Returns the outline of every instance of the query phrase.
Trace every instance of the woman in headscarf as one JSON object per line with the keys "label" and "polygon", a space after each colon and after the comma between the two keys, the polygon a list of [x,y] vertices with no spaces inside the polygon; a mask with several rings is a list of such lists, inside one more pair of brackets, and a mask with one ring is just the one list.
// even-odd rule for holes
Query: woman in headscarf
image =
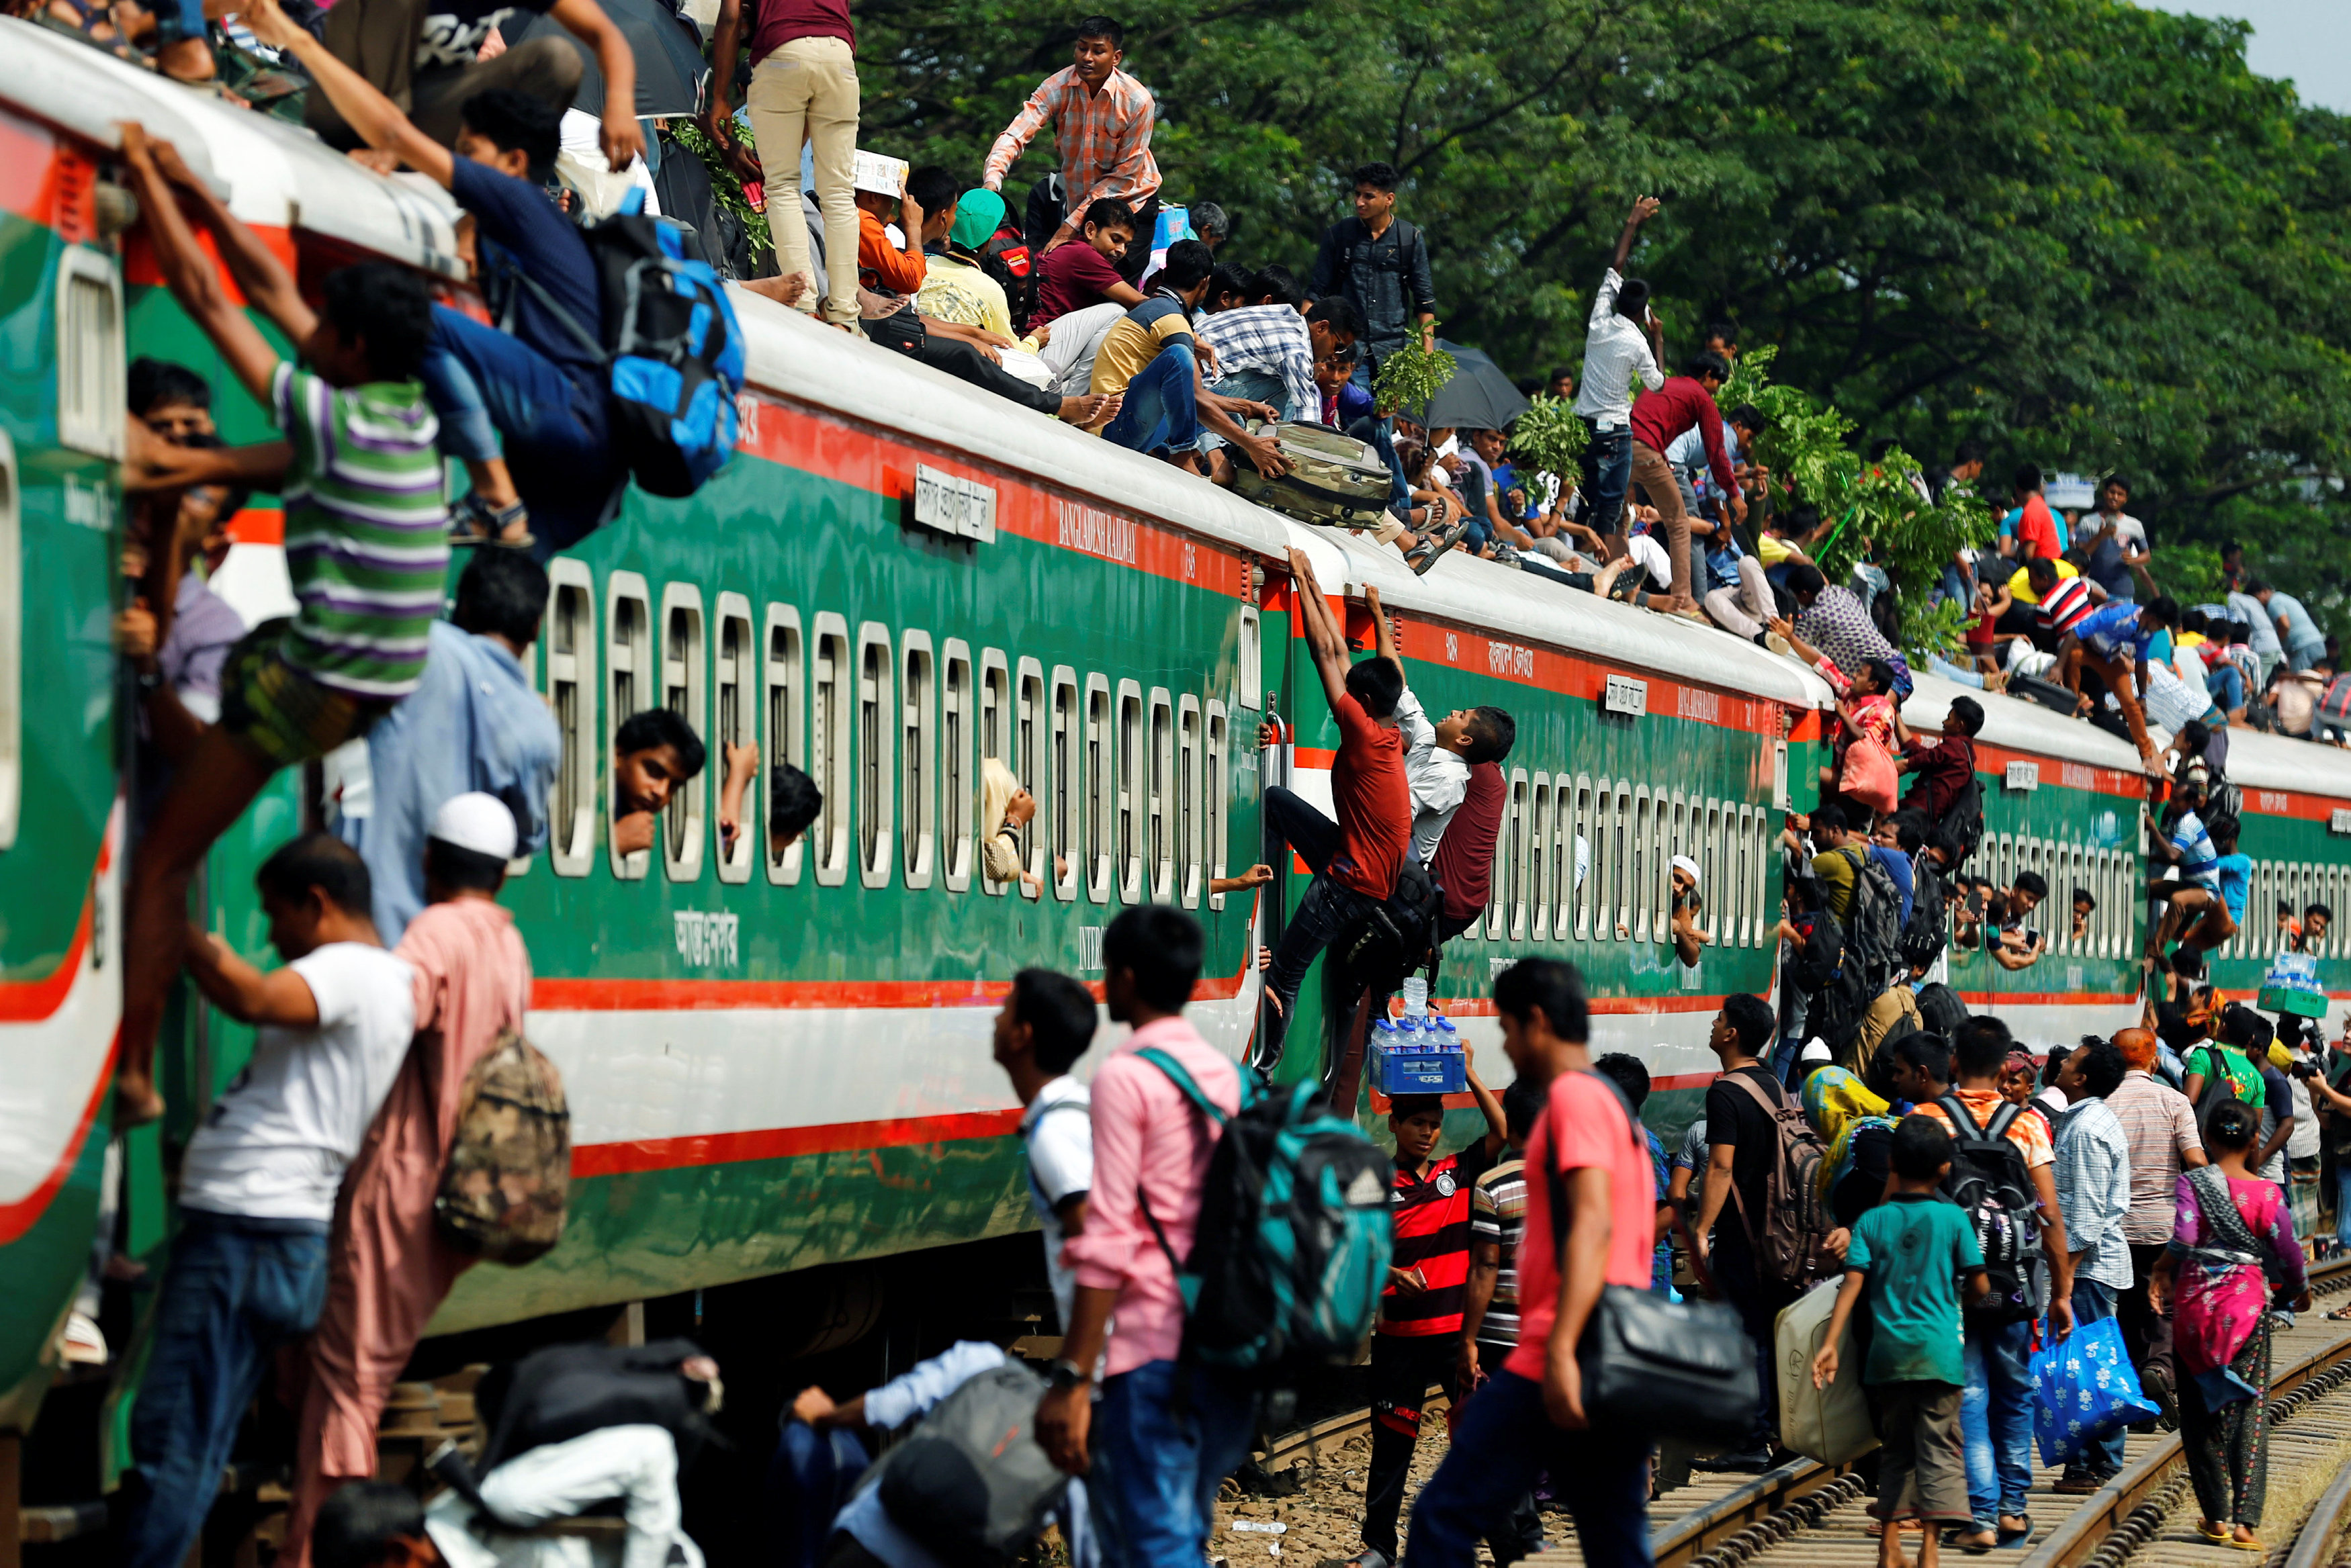
{"label": "woman in headscarf", "polygon": [[[1022,862],[1017,835],[1034,816],[1038,806],[1034,796],[999,759],[987,758],[982,760],[982,822],[986,825],[980,848],[981,867],[987,880],[998,883],[1019,882],[1031,897],[1042,897],[1043,879],[1027,870]],[[1066,861],[1058,855],[1054,858],[1057,880],[1067,874]]]}
{"label": "woman in headscarf", "polygon": [[[1006,207],[999,192],[976,188],[959,196],[944,253],[932,253],[926,256],[926,276],[917,296],[916,308],[924,315],[952,323],[977,327],[1002,337],[999,348],[1016,345],[1008,296],[1002,285],[984,270],[981,251],[1003,222]],[[1043,346],[1046,336],[1040,331],[1017,344],[1032,354]]]}
{"label": "woman in headscarf", "polygon": [[2174,1342],[2180,1376],[2178,1391],[2183,1448],[2202,1517],[2197,1530],[2206,1540],[2253,1551],[2265,1498],[2266,1461],[2265,1405],[2270,1374],[2270,1309],[2273,1302],[2306,1311],[2310,1299],[2305,1262],[2279,1189],[2250,1169],[2248,1159],[2259,1126],[2259,1111],[2241,1101],[2229,1101],[2212,1111],[2202,1135],[2212,1163],[2183,1173],[2179,1182],[2175,1233],[2150,1280],[2150,1295],[2158,1312],[2176,1294]]}
{"label": "woman in headscarf", "polygon": [[1883,1196],[1889,1167],[1891,1137],[1897,1123],[1887,1102],[1865,1086],[1861,1079],[1844,1068],[1831,1065],[1815,1068],[1804,1081],[1800,1098],[1808,1119],[1828,1149],[1820,1165],[1820,1198],[1828,1205],[1837,1226],[1848,1228]]}

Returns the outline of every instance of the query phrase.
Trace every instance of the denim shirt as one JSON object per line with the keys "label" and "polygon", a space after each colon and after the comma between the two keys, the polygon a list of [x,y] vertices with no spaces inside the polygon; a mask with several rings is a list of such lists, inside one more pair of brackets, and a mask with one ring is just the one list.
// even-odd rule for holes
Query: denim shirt
{"label": "denim shirt", "polygon": [[547,843],[547,801],[561,759],[561,736],[555,719],[517,659],[498,642],[436,620],[431,627],[427,663],[417,689],[387,713],[363,739],[334,755],[342,787],[328,792],[334,804],[333,830],[366,861],[373,885],[373,917],[381,940],[392,945],[425,904],[423,861],[429,826],[439,806],[457,794],[479,790],[506,803],[517,821],[518,857],[533,854]]}
{"label": "denim shirt", "polygon": [[1411,318],[1416,312],[1435,313],[1436,304],[1426,238],[1416,227],[1397,218],[1384,234],[1374,238],[1361,220],[1348,217],[1325,231],[1308,288],[1317,297],[1338,291],[1354,302],[1364,317],[1364,340],[1375,360],[1403,348],[1411,330]]}

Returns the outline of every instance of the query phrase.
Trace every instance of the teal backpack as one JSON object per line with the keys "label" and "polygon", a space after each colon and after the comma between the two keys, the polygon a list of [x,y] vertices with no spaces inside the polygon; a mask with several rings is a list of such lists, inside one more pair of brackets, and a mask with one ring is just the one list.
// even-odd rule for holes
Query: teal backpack
{"label": "teal backpack", "polygon": [[1228,1118],[1171,1055],[1149,1047],[1135,1054],[1165,1075],[1204,1116],[1224,1128],[1208,1166],[1194,1248],[1189,1259],[1176,1260],[1155,1215],[1144,1214],[1176,1272],[1187,1312],[1185,1354],[1197,1363],[1272,1386],[1307,1366],[1352,1363],[1374,1324],[1390,1263],[1392,1163],[1348,1121],[1332,1115],[1311,1082],[1271,1089],[1243,1071],[1239,1110]]}

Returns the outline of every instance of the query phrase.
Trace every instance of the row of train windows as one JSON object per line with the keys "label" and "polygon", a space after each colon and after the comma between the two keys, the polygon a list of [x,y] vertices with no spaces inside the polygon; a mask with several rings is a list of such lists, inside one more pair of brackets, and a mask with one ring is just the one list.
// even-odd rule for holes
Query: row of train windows
{"label": "row of train windows", "polygon": [[[2049,902],[2032,919],[2056,952],[2112,959],[2134,958],[2139,950],[2134,909],[2143,897],[2142,868],[2134,856],[2005,835],[1988,836],[1983,848],[1987,875],[2001,888],[2011,887],[2017,873],[2039,871],[2050,888]],[[2254,861],[2243,929],[2219,950],[2223,957],[2264,959],[2280,948],[2275,912],[2281,899],[2290,904],[2296,919],[2314,902],[2336,911],[2351,895],[2351,867],[2321,864]],[[2081,939],[2072,936],[2073,891],[2087,889],[2096,904]],[[2351,956],[2351,942],[2337,927],[2305,950],[2323,956]]]}
{"label": "row of train windows", "polygon": [[2297,923],[2310,904],[2322,904],[2334,915],[2325,938],[2306,941],[2302,950],[2326,957],[2351,957],[2351,934],[2346,934],[2339,918],[2346,900],[2351,900],[2351,867],[2255,860],[2252,867],[2243,929],[2220,950],[2223,956],[2266,959],[2283,946],[2275,924],[2280,902],[2289,904]]}
{"label": "row of train windows", "polygon": [[1464,934],[1507,941],[1667,941],[1672,919],[1671,860],[1687,856],[1699,866],[1700,924],[1717,947],[1763,947],[1779,915],[1773,855],[1779,819],[1770,809],[1625,781],[1510,771],[1486,919]]}
{"label": "row of train windows", "polygon": [[[601,639],[593,581],[582,564],[559,559],[552,565],[545,688],[564,740],[551,815],[550,865],[559,876],[585,876],[595,856],[599,819],[614,812],[613,738],[627,717],[655,704],[678,711],[710,748],[705,770],[673,795],[661,828],[661,854],[671,880],[697,880],[709,846],[723,882],[747,882],[759,862],[773,884],[844,886],[853,871],[864,888],[969,889],[989,823],[980,823],[980,759],[998,758],[1033,792],[1039,809],[1019,836],[1021,862],[1061,900],[1201,903],[1212,877],[1223,876],[1232,721],[1225,702],[982,649],[976,657],[966,642],[819,612],[804,622],[797,607],[770,602],[757,616],[745,595],[721,592],[708,613],[695,585],[667,583],[655,607],[643,576],[618,571],[607,576]],[[760,825],[765,779],[786,762],[809,772],[824,796],[823,810],[801,839],[775,855]],[[743,831],[721,848],[706,818],[725,772],[726,746],[758,746],[766,767],[745,798]],[[644,877],[653,854],[611,851],[613,876]],[[1001,896],[1008,885],[981,877],[984,891]]]}

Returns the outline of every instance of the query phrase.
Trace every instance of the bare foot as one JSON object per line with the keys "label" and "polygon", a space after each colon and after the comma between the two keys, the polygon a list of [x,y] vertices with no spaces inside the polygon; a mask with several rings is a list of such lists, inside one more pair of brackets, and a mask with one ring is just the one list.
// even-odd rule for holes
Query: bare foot
{"label": "bare foot", "polygon": [[1114,418],[1123,401],[1123,394],[1089,394],[1062,398],[1058,419],[1083,429]]}
{"label": "bare foot", "polygon": [[738,280],[746,290],[789,306],[794,306],[811,287],[810,282],[805,275],[796,274],[786,276]]}
{"label": "bare foot", "polygon": [[165,1103],[150,1077],[123,1071],[117,1075],[113,1129],[120,1132],[157,1120],[164,1114]]}
{"label": "bare foot", "polygon": [[1991,1529],[1963,1532],[1954,1538],[1952,1544],[1964,1550],[1973,1546],[1988,1550],[1998,1546],[1998,1535]]}

